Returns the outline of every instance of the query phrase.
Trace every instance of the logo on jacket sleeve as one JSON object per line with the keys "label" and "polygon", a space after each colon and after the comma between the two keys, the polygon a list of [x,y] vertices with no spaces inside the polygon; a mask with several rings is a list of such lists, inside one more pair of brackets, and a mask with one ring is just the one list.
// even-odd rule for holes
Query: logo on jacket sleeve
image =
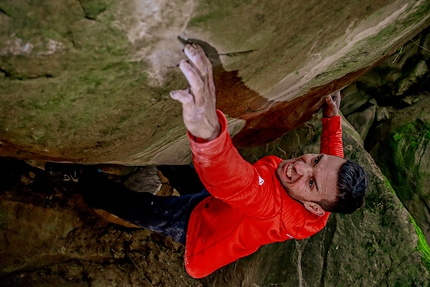
{"label": "logo on jacket sleeve", "polygon": [[264,184],[264,179],[260,177],[262,176],[259,176],[259,177],[259,184],[260,186]]}

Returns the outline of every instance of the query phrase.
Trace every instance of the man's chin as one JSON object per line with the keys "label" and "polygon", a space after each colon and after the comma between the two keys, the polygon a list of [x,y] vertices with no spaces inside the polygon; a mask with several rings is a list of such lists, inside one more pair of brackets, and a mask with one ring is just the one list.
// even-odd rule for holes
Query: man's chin
{"label": "man's chin", "polygon": [[303,205],[303,202],[294,195],[289,188],[283,185],[284,189],[289,196],[291,198],[302,205]]}

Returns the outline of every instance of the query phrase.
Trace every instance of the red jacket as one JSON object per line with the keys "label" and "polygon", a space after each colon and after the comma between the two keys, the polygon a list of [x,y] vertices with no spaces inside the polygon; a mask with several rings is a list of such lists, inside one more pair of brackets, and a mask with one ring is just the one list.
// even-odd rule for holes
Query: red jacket
{"label": "red jacket", "polygon": [[[227,122],[225,117],[221,112],[217,111],[222,130],[221,134],[215,140],[205,143],[199,143],[189,134],[194,163],[199,176],[206,188],[212,195],[201,202],[193,211],[189,220],[186,240],[185,265],[187,271],[193,278],[203,278],[219,268],[256,251],[260,246],[270,243],[284,241],[288,239],[301,239],[306,238],[318,232],[325,226],[329,216],[327,211],[324,216],[320,217],[311,213],[287,194],[276,176],[276,170],[282,159],[275,156],[267,156],[252,164],[244,160],[233,145],[227,130]],[[323,118],[323,129],[321,145],[321,153],[335,155],[343,157],[341,122],[339,115],[328,119]]]}

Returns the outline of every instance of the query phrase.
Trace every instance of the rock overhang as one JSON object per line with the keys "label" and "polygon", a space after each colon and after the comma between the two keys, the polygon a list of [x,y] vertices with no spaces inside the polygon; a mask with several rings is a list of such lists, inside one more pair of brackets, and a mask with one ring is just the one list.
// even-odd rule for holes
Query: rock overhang
{"label": "rock overhang", "polygon": [[197,39],[213,47],[222,65],[215,67],[218,107],[228,115],[235,130],[234,139],[236,145],[246,146],[264,143],[284,134],[308,120],[317,112],[325,95],[343,87],[365,72],[429,24],[428,5],[425,1],[377,1],[338,3],[318,2],[306,4],[274,1],[236,1],[225,3],[218,1],[64,1],[37,6],[25,1],[0,4],[0,19],[5,24],[1,30],[0,69],[4,75],[0,80],[2,115],[0,119],[1,140],[0,151],[2,155],[20,158],[87,163],[113,163],[138,165],[189,162],[190,156],[181,117],[181,107],[167,96],[170,90],[184,87],[186,83],[176,66],[183,57],[181,43],[177,37]]}

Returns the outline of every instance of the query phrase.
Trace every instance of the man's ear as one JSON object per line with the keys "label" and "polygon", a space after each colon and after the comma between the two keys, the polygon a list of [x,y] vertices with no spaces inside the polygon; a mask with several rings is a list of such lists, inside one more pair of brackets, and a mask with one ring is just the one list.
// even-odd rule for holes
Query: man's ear
{"label": "man's ear", "polygon": [[318,216],[322,216],[325,215],[325,210],[318,204],[313,202],[309,202],[307,201],[303,203],[304,207],[309,211],[314,214]]}

